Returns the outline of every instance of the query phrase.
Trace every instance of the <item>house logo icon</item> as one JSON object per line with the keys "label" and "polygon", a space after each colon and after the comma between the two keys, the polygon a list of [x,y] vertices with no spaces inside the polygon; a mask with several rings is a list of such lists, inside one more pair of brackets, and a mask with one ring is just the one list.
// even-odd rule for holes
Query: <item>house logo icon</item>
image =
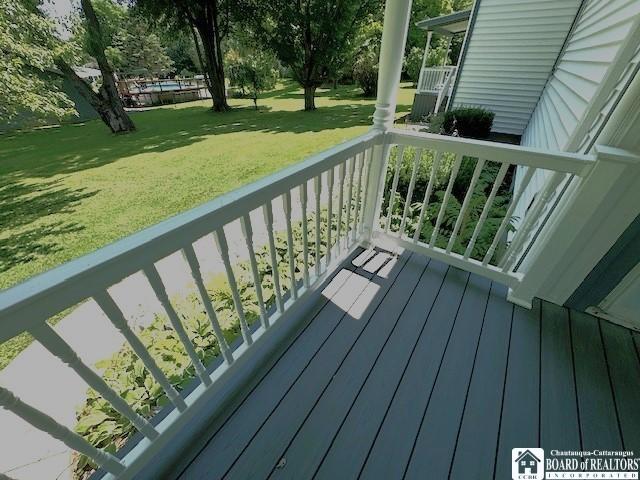
{"label": "house logo icon", "polygon": [[540,480],[544,479],[544,450],[539,448],[514,448],[512,451],[512,480]]}

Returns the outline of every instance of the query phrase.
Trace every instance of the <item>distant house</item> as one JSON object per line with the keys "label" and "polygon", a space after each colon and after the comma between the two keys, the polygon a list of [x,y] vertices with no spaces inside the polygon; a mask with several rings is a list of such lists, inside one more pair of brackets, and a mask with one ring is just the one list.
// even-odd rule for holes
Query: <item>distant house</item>
{"label": "distant house", "polygon": [[527,449],[519,455],[516,459],[518,466],[518,474],[536,474],[538,465],[540,461],[531,451]]}

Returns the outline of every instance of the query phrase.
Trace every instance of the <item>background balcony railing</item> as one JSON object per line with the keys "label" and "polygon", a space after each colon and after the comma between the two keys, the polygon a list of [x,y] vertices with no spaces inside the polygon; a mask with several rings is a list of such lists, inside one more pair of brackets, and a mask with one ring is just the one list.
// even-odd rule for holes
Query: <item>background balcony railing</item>
{"label": "background balcony railing", "polygon": [[[446,86],[449,90],[453,84],[453,78],[455,77],[457,70],[457,66],[440,66],[436,67],[427,67],[422,69],[419,78],[417,92],[420,93],[440,93]],[[447,96],[450,94],[448,91]]]}

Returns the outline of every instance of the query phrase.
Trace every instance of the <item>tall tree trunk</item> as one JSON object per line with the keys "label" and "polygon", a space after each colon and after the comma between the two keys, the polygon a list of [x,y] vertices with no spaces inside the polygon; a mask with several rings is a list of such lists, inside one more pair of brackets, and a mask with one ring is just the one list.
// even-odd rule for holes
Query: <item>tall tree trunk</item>
{"label": "tall tree trunk", "polygon": [[125,111],[117,88],[113,71],[106,58],[104,40],[99,22],[90,0],[81,0],[81,6],[85,16],[90,34],[90,42],[91,54],[95,57],[102,74],[102,85],[96,94],[83,80],[78,77],[68,65],[61,61],[57,62],[58,66],[72,82],[81,95],[87,99],[96,110],[104,122],[113,133],[124,133],[134,131],[135,125]]}
{"label": "tall tree trunk", "polygon": [[304,88],[305,107],[304,110],[307,111],[311,111],[316,109],[315,103],[315,99],[316,85],[305,85]]}
{"label": "tall tree trunk", "polygon": [[124,133],[136,130],[135,126],[126,113],[120,102],[114,107],[111,99],[107,96],[102,88],[97,93],[81,78],[75,72],[67,63],[60,59],[56,59],[56,66],[71,83],[81,96],[86,99],[89,103],[96,111],[104,123],[108,126],[112,133]]}
{"label": "tall tree trunk", "polygon": [[203,67],[207,70],[207,75],[209,78],[208,88],[212,97],[213,103],[213,109],[216,111],[226,111],[230,109],[226,97],[225,81],[222,52],[220,44],[220,34],[217,19],[217,0],[213,0],[205,9],[204,14],[198,17],[189,14],[190,21],[197,31],[202,42]]}

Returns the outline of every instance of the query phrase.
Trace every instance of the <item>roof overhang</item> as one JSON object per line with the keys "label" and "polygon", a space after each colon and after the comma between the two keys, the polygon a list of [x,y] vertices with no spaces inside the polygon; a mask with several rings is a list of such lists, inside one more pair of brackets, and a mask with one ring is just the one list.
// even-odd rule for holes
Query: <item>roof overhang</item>
{"label": "roof overhang", "polygon": [[471,14],[471,10],[466,10],[442,16],[423,20],[414,24],[419,28],[428,31],[449,35],[466,32]]}

